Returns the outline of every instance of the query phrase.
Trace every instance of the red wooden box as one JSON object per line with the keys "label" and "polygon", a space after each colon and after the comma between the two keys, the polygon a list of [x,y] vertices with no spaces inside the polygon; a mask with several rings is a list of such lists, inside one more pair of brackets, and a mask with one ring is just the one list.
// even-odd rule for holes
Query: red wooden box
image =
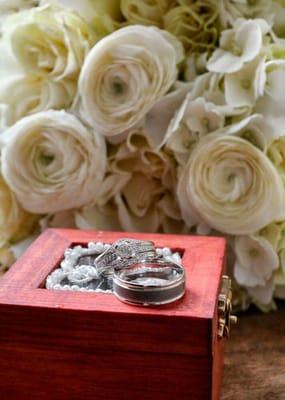
{"label": "red wooden box", "polygon": [[[198,400],[219,399],[223,358],[223,340],[218,338],[217,298],[224,265],[225,242],[222,238],[98,232],[59,229],[47,231],[39,237],[20,259],[0,281],[0,400],[48,400],[114,400]],[[45,290],[44,285],[45,278],[61,261],[65,249],[75,244],[85,244],[90,241],[112,242],[121,237],[147,238],[153,240],[158,247],[170,247],[181,252],[186,270],[186,294],[183,299],[171,305],[155,308],[142,308],[123,304],[110,294]]]}

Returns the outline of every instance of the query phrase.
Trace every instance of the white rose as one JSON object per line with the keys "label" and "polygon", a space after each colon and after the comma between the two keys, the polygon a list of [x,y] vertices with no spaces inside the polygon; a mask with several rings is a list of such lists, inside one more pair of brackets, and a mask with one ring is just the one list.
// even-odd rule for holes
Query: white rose
{"label": "white rose", "polygon": [[176,64],[182,60],[183,54],[182,45],[171,35],[154,27],[134,26],[128,26],[115,32],[98,42],[89,53],[82,68],[79,81],[79,88],[82,104],[82,112],[98,131],[104,135],[109,136],[117,135],[133,126],[150,110],[154,103],[164,95],[175,81],[177,76]]}
{"label": "white rose", "polygon": [[91,30],[85,21],[76,13],[71,10],[53,4],[39,7],[23,11],[8,18],[3,25],[3,34],[2,41],[10,47],[12,54],[22,68],[29,74],[35,74],[51,78],[55,80],[68,79],[77,79],[80,70],[85,57],[90,48],[94,43]]}
{"label": "white rose", "polygon": [[263,42],[263,35],[267,33],[269,28],[265,20],[250,20],[238,19],[235,23],[233,29],[225,30],[221,33],[220,44],[220,48],[214,51],[207,64],[208,71],[226,73],[231,73],[239,71],[247,62],[254,60],[261,50]]}
{"label": "white rose", "polygon": [[106,155],[105,144],[101,136],[91,132],[74,116],[63,111],[46,111],[24,118],[9,129],[5,134],[6,143],[3,148],[2,161],[3,175],[24,208],[35,213],[52,213],[84,205],[95,198],[104,175],[106,164]]}
{"label": "white rose", "polygon": [[255,232],[275,220],[284,218],[285,207],[284,205],[285,193],[282,181],[273,165],[263,152],[242,138],[215,134],[209,134],[202,139],[193,152],[180,178],[178,186],[178,195],[183,217],[190,226],[201,223],[205,223],[216,230],[231,234],[249,234]]}
{"label": "white rose", "polygon": [[23,117],[43,110],[68,108],[71,104],[75,93],[76,87],[72,82],[67,82],[63,81],[59,82],[55,82],[51,80],[47,80],[39,76],[13,75],[9,78],[3,79],[0,82],[0,104],[2,104],[5,109],[5,116],[3,122],[3,126],[9,126]]}
{"label": "white rose", "polygon": [[0,176],[0,248],[9,242],[13,242],[18,240],[28,234],[33,226],[35,222],[35,217],[24,211],[18,202],[15,196],[1,175]]}

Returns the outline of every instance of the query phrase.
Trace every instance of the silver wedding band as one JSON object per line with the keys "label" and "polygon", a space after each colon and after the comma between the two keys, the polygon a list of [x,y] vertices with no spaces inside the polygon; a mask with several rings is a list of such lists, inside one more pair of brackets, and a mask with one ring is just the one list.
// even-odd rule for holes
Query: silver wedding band
{"label": "silver wedding band", "polygon": [[146,306],[167,304],[175,301],[181,298],[185,292],[185,273],[183,267],[174,263],[159,259],[138,262],[122,269],[115,269],[113,277],[113,291],[118,299],[129,304]]}

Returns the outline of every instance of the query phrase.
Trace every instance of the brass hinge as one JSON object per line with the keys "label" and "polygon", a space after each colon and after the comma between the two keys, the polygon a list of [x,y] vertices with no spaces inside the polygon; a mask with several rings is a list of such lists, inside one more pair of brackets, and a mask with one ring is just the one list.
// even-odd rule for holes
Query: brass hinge
{"label": "brass hinge", "polygon": [[228,338],[230,334],[230,328],[231,324],[237,324],[237,316],[231,315],[232,309],[232,293],[231,280],[226,274],[222,278],[221,287],[221,291],[218,298],[218,338]]}

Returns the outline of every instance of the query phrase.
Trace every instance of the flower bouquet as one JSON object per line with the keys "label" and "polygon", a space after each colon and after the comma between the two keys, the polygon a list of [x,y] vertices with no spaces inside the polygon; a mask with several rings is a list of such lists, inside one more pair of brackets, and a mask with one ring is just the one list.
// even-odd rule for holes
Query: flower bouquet
{"label": "flower bouquet", "polygon": [[113,230],[224,235],[228,237],[230,264],[236,283],[237,305],[243,309],[253,302],[265,311],[275,307],[274,297],[285,298],[285,2],[281,0],[150,0],[64,0],[52,1],[0,0],[0,137],[1,159],[0,192],[0,259],[3,273],[22,248],[45,227],[71,227]]}

